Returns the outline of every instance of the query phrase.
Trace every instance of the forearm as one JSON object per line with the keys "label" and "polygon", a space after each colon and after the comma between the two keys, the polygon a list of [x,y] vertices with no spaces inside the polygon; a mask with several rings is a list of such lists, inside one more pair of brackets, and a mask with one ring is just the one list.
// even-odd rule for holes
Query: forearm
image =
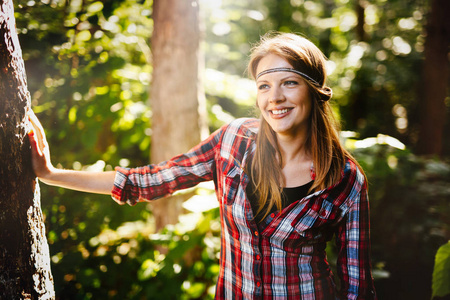
{"label": "forearm", "polygon": [[55,168],[43,177],[38,177],[41,181],[49,185],[61,187],[85,192],[103,194],[110,194],[114,184],[115,171],[99,172],[81,171],[57,169]]}

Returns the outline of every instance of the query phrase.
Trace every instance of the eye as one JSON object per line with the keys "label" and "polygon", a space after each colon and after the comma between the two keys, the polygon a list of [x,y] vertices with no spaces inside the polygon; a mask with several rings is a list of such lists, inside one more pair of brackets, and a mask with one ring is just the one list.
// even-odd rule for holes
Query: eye
{"label": "eye", "polygon": [[262,84],[258,86],[259,91],[260,90],[267,89],[269,86],[266,84]]}
{"label": "eye", "polygon": [[289,86],[299,85],[298,84],[298,82],[297,81],[293,81],[292,80],[284,82],[284,85]]}

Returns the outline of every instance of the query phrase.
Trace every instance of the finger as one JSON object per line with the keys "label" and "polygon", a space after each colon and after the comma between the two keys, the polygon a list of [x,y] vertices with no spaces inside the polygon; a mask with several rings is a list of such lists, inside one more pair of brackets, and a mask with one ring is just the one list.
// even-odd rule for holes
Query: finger
{"label": "finger", "polygon": [[29,120],[30,120],[32,125],[36,130],[36,131],[39,135],[40,131],[42,134],[44,131],[43,127],[40,122],[36,115],[31,111],[29,114]]}
{"label": "finger", "polygon": [[43,127],[41,123],[33,111],[31,110],[28,115],[29,119],[31,122],[34,128],[41,130],[43,130]]}
{"label": "finger", "polygon": [[35,146],[36,150],[40,151],[41,145],[41,135],[38,133],[40,132],[39,128],[37,128],[34,122],[30,119],[32,127],[29,132],[29,134],[30,142]]}
{"label": "finger", "polygon": [[29,139],[32,150],[36,151],[41,157],[43,153],[38,145],[38,143],[35,137],[35,134],[33,129],[32,128],[28,134]]}
{"label": "finger", "polygon": [[36,116],[33,110],[29,110],[28,114],[28,118],[31,123],[33,127],[37,127],[35,125],[37,117]]}
{"label": "finger", "polygon": [[43,150],[45,146],[45,142],[46,138],[44,130],[39,120],[32,110],[29,113],[29,119],[34,129],[35,135],[35,139],[39,149],[43,152]]}

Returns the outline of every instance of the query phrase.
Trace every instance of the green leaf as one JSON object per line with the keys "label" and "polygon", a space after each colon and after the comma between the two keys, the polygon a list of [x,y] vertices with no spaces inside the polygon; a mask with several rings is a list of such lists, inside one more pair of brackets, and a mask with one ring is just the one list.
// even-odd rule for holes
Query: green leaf
{"label": "green leaf", "polygon": [[77,34],[76,40],[84,42],[90,40],[91,36],[91,33],[87,30],[83,30],[81,31]]}
{"label": "green leaf", "polygon": [[148,259],[144,261],[144,262],[141,266],[141,267],[138,271],[138,279],[141,281],[147,280],[156,276],[157,274],[161,269],[163,265],[162,264],[150,259]]}
{"label": "green leaf", "polygon": [[443,297],[450,294],[450,241],[444,245],[439,248],[436,254],[432,282],[432,298],[437,297]]}
{"label": "green leaf", "polygon": [[78,107],[74,106],[70,108],[68,115],[68,119],[70,124],[72,124],[76,121],[77,115],[77,108]]}
{"label": "green leaf", "polygon": [[99,1],[95,2],[90,5],[89,6],[87,10],[91,15],[101,11],[103,8],[103,3]]}
{"label": "green leaf", "polygon": [[191,285],[186,291],[189,296],[193,298],[197,298],[201,296],[203,293],[206,287],[207,286],[203,283],[200,282],[196,282],[192,284]]}

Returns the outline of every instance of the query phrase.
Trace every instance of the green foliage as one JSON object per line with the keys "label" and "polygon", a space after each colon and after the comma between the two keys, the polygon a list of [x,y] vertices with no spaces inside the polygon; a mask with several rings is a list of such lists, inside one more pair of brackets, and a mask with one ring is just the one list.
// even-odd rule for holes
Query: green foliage
{"label": "green foliage", "polygon": [[[150,81],[151,66],[147,62],[150,56],[147,41],[152,33],[151,2],[139,2],[131,0],[103,2],[88,1],[80,2],[76,1],[47,3],[30,1],[16,9],[16,16],[26,64],[33,107],[46,129],[50,145],[64,144],[66,147],[52,147],[53,158],[64,166],[71,167],[74,161],[93,162],[100,160],[107,161],[113,165],[118,165],[121,159],[126,157],[134,164],[144,164],[147,160],[150,142],[148,128],[150,121],[150,110],[145,104],[148,98],[147,86]],[[96,151],[85,151],[90,148]],[[41,53],[45,53],[44,60]]]}
{"label": "green foliage", "polygon": [[219,213],[217,208],[202,214],[193,214],[182,216],[182,221],[178,225],[165,227],[159,234],[154,234],[154,225],[151,218],[144,221],[125,222],[115,230],[105,228],[98,234],[75,245],[69,252],[53,255],[52,260],[54,264],[53,271],[56,283],[58,297],[65,299],[213,299],[215,283],[217,279],[219,268],[217,255],[220,250],[220,232]]}
{"label": "green foliage", "polygon": [[[450,218],[450,191],[447,186],[450,181],[450,165],[442,161],[421,158],[414,155],[407,150],[403,150],[384,144],[387,137],[380,136],[376,139],[380,142],[366,147],[374,141],[370,139],[361,141],[353,151],[355,156],[365,170],[369,180],[369,190],[371,217],[372,256],[374,269],[389,272],[389,278],[377,280],[376,285],[380,299],[422,299],[429,298],[431,294],[431,285],[423,284],[431,281],[434,255],[439,246],[450,238],[450,228],[448,222]],[[409,285],[409,289],[398,289],[403,285]]]}
{"label": "green foliage", "polygon": [[450,295],[450,241],[446,244],[441,246],[438,250],[436,254],[433,275],[432,288],[433,294],[432,292],[432,297],[442,297]]}
{"label": "green foliage", "polygon": [[[210,130],[214,130],[234,117],[253,116],[255,97],[254,83],[244,78],[247,58],[251,45],[259,40],[259,36],[270,30],[290,31],[304,34],[319,46],[329,58],[329,85],[334,89],[334,107],[346,130],[358,131],[360,137],[377,136],[379,132],[399,138],[410,150],[414,147],[420,110],[418,105],[422,86],[420,74],[425,36],[423,30],[428,9],[427,2],[413,0],[365,1],[363,24],[354,1],[340,0],[318,1],[293,0],[271,1],[267,0],[209,1],[199,1],[205,27],[203,48],[206,60],[205,86],[210,120]],[[151,111],[147,106],[152,67],[150,39],[153,27],[151,0],[21,1],[15,2],[17,27],[25,61],[33,108],[46,128],[53,159],[62,168],[109,170],[116,166],[146,165],[151,141]],[[130,299],[155,298],[207,299],[213,297],[215,281],[217,277],[220,227],[217,209],[183,218],[177,226],[170,226],[158,233],[154,233],[150,203],[132,207],[115,205],[107,196],[90,195],[42,185],[42,207],[45,215],[57,296],[62,299]],[[345,140],[368,175],[372,226],[372,253],[379,299],[429,299],[434,255],[439,247],[449,239],[449,196],[450,168],[447,162],[416,157],[409,151],[387,145],[382,135],[373,140]],[[333,263],[333,247],[329,245],[331,263]]]}

